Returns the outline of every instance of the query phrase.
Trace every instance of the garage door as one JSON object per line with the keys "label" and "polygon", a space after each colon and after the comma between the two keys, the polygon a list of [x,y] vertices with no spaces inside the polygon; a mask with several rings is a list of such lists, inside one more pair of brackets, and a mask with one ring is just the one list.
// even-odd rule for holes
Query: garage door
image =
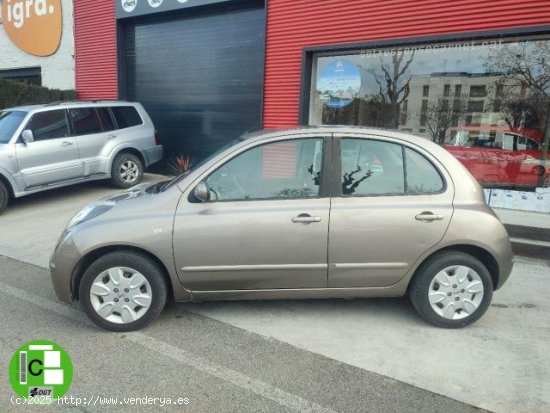
{"label": "garage door", "polygon": [[204,7],[191,11],[187,9],[175,18],[138,21],[128,26],[126,32],[127,99],[141,102],[147,109],[160,133],[162,143],[165,147],[165,165],[178,154],[190,155],[196,162],[246,131],[257,130],[261,125],[261,113],[265,38],[265,11],[263,6],[251,7]]}

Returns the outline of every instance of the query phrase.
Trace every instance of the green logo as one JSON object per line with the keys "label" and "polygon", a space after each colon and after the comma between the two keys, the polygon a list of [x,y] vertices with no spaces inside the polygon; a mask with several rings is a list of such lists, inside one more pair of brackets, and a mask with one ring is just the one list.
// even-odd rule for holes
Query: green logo
{"label": "green logo", "polygon": [[45,340],[35,340],[27,343],[20,347],[13,355],[9,367],[9,376],[12,387],[16,394],[23,398],[52,398],[63,397],[68,390],[72,382],[73,374],[73,367],[69,356],[62,347],[54,342]]}

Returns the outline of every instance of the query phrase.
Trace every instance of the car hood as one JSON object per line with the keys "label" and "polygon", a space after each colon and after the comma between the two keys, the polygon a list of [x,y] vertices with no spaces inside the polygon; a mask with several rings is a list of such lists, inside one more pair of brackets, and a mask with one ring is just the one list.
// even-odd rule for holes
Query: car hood
{"label": "car hood", "polygon": [[105,203],[116,204],[132,199],[139,198],[150,195],[146,190],[158,183],[145,183],[134,186],[128,189],[124,192],[113,195],[101,199],[96,203]]}
{"label": "car hood", "polygon": [[158,187],[170,180],[165,180],[167,181],[151,182],[139,184],[130,188],[123,192],[108,196],[96,201],[96,203],[108,203],[114,205],[126,201],[133,200],[138,198],[147,197],[152,195],[159,194]]}

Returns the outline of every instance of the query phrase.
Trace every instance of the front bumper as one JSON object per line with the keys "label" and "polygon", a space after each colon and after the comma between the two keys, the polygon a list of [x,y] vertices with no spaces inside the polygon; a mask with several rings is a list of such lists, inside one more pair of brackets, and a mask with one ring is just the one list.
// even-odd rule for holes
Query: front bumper
{"label": "front bumper", "polygon": [[70,230],[66,230],[63,234],[55,250],[50,259],[49,268],[52,282],[54,290],[59,300],[69,303],[73,303],[74,299],[73,290],[73,273],[78,263],[82,257],[72,238]]}

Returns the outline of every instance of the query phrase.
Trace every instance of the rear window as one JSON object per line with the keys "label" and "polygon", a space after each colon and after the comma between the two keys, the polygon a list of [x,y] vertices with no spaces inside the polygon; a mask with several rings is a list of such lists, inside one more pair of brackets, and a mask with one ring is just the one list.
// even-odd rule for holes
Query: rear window
{"label": "rear window", "polygon": [[143,122],[135,107],[129,106],[116,106],[111,108],[116,120],[119,129],[121,129],[139,125],[141,125]]}
{"label": "rear window", "polygon": [[72,124],[73,130],[74,135],[79,136],[84,135],[101,133],[102,130],[99,118],[94,108],[78,108],[74,109],[69,109],[69,113]]}
{"label": "rear window", "polygon": [[107,132],[115,130],[115,126],[113,122],[113,120],[109,112],[108,108],[104,107],[100,107],[96,108],[102,127],[103,131]]}
{"label": "rear window", "polygon": [[440,174],[430,161],[415,151],[405,147],[406,175],[407,193],[414,194],[427,194],[441,192],[444,188],[444,182]]}

